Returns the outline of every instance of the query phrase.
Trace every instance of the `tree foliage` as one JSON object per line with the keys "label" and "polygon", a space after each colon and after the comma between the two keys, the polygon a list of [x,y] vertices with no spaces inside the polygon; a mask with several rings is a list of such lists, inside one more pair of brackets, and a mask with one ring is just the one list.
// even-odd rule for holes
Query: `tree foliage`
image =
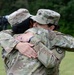
{"label": "tree foliage", "polygon": [[54,10],[60,13],[61,14],[61,18],[59,23],[60,27],[60,31],[65,32],[63,33],[67,33],[73,35],[74,35],[73,32],[74,34],[74,0],[0,0],[0,15],[7,15],[20,8],[27,8],[30,12],[32,14],[36,14],[37,10],[41,8],[49,9]]}

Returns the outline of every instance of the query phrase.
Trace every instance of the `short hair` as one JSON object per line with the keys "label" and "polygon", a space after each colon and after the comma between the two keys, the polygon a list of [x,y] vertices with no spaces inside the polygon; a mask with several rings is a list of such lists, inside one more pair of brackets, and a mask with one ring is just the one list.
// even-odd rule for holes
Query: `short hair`
{"label": "short hair", "polygon": [[30,28],[30,21],[34,22],[32,21],[34,20],[30,19],[30,17],[20,23],[13,26],[12,27],[13,34],[14,32],[16,34],[23,33],[28,29]]}

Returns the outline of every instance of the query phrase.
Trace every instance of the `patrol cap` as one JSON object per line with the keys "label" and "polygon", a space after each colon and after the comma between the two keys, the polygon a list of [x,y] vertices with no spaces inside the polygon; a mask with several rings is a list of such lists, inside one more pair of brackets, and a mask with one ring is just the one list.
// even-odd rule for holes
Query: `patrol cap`
{"label": "patrol cap", "polygon": [[8,16],[8,19],[7,17],[9,24],[10,22],[11,26],[15,25],[19,23],[20,23],[25,20],[29,17],[32,16],[27,9],[21,8],[19,9]]}
{"label": "patrol cap", "polygon": [[41,24],[50,24],[48,23],[52,24],[57,25],[60,18],[60,14],[52,10],[46,9],[39,9],[36,15],[37,16],[32,16],[31,18],[35,21]]}

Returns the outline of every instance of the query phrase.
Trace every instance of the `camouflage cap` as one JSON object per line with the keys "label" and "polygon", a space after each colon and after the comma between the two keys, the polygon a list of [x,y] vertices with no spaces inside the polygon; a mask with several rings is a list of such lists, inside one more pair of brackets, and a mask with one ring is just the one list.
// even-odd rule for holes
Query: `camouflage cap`
{"label": "camouflage cap", "polygon": [[47,24],[51,23],[52,24],[57,25],[60,18],[60,14],[52,10],[46,9],[39,9],[36,15],[37,16],[32,16],[31,18],[35,21],[41,24]]}
{"label": "camouflage cap", "polygon": [[12,26],[16,24],[20,23],[29,17],[32,16],[27,9],[22,8],[20,9],[19,9],[8,16],[8,21],[11,25]]}

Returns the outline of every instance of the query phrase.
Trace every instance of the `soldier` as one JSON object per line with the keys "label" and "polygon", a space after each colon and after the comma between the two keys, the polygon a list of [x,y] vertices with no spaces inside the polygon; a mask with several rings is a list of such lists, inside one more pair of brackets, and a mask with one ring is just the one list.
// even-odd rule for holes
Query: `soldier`
{"label": "soldier", "polygon": [[[50,44],[47,45],[51,47],[48,48],[50,48],[54,56],[55,55],[57,57],[57,61],[56,66],[51,69],[50,67],[47,71],[47,74],[45,75],[59,75],[59,66],[61,61],[64,57],[65,55],[65,51],[69,50],[70,51],[74,51],[73,49],[74,49],[73,45],[74,47],[74,38],[68,35],[66,35],[60,32],[54,31],[54,32],[50,30],[50,28],[54,29],[54,27],[49,27],[49,34]],[[51,17],[50,21],[49,19],[47,20],[46,18],[46,21],[42,20],[45,19],[43,16],[48,16],[45,14],[49,13],[45,10],[43,9],[41,10],[39,10],[37,15],[31,18],[35,21],[39,23],[37,24],[41,24],[41,26],[44,22],[49,22],[50,24],[49,25],[53,24],[51,25],[53,26],[57,25],[58,21],[60,17],[60,15],[59,15],[55,17],[53,16],[57,14],[52,11],[50,12],[54,13],[49,15],[52,15],[48,17],[50,18]],[[26,38],[27,37],[23,38],[22,37],[26,36],[25,35],[20,37],[21,38],[23,39],[19,39],[17,40],[24,41],[22,40],[26,41],[28,40],[25,40]],[[35,50],[37,48],[36,46]],[[42,13],[43,12],[45,13]],[[34,41],[35,43],[35,40]]]}
{"label": "soldier", "polygon": [[[37,59],[33,59],[33,58],[29,60],[27,60],[27,61],[28,62],[23,64],[22,62],[26,61],[26,59],[30,59],[26,57],[25,57],[22,55],[18,53],[17,59],[18,59],[16,62],[18,63],[12,63],[11,66],[12,66],[12,64],[14,65],[13,66],[10,71],[10,72],[8,73],[13,74],[12,72],[13,72],[18,75],[24,75],[22,74],[27,75],[39,75],[37,74],[44,75],[42,74],[47,75],[57,75],[59,74],[58,69],[59,71],[59,65],[61,61],[64,56],[65,49],[69,49],[68,48],[71,50],[74,49],[74,44],[73,42],[74,38],[69,36],[67,36],[61,33],[57,32],[52,32],[50,29],[49,32],[48,34],[47,30],[42,29],[40,28],[42,27],[46,29],[49,29],[48,26],[49,24],[56,25],[59,19],[60,15],[58,13],[51,10],[44,9],[40,9],[35,17],[32,17],[32,19],[34,19],[36,21],[35,26],[39,28],[35,28],[37,29],[37,33],[35,33],[35,30],[34,29],[26,31],[29,32],[30,32],[30,31],[34,33],[31,35],[33,36],[33,34],[35,34],[37,35],[33,37],[31,37],[30,35],[30,39],[26,40],[24,40],[24,38],[22,38],[22,40],[19,41],[25,41],[25,42],[28,41],[32,43],[36,43],[35,44],[33,48],[37,51],[39,48],[38,55],[39,53],[38,58],[40,61],[40,63]],[[53,63],[54,61],[53,62],[54,59],[58,59],[57,60],[54,64],[56,64],[52,67],[51,65],[53,64],[50,65],[46,66],[41,62],[45,62],[46,65],[46,61],[40,60],[42,59],[41,55],[42,57],[44,52],[44,54],[47,54],[47,55],[47,57],[43,59],[45,59],[48,57],[49,60],[47,61],[50,62],[53,61],[51,62]],[[21,46],[19,45],[18,45],[19,43],[16,45],[17,50],[18,49],[20,48],[17,48]],[[9,54],[12,56],[14,56],[12,55],[16,52],[12,51],[14,52]],[[22,66],[17,66],[22,64],[19,64],[21,63],[24,65]],[[50,61],[49,57],[51,56],[51,60],[52,59],[51,61]],[[19,62],[19,60],[22,60],[22,61]],[[47,53],[48,50],[49,53],[48,54]],[[32,60],[36,60],[36,62],[34,61]],[[50,48],[51,50],[51,51],[49,50]],[[41,27],[40,26],[38,25],[41,25]],[[24,33],[23,36],[25,35]],[[45,38],[46,40],[43,39]],[[34,64],[37,63],[36,65]],[[21,37],[21,35],[19,36]],[[61,41],[60,39],[61,37]],[[8,51],[10,51],[9,49]],[[41,59],[39,58],[41,57]],[[23,60],[24,58],[25,60]],[[59,16],[56,16],[57,15]],[[64,50],[61,50],[62,49]],[[17,73],[18,72],[20,73]]]}

